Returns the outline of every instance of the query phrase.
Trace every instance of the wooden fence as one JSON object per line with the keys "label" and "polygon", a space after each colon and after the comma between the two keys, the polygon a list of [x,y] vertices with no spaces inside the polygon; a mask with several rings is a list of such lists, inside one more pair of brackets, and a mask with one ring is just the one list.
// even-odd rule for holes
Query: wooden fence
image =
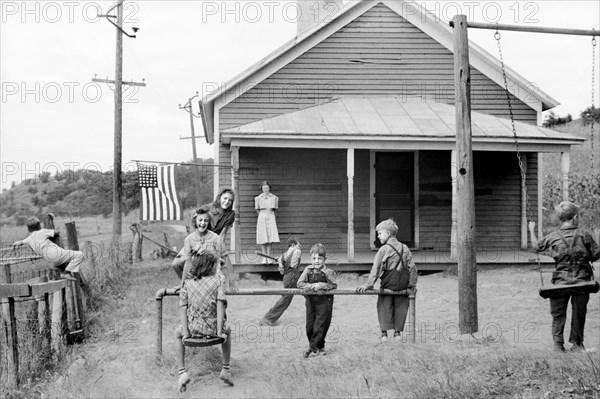
{"label": "wooden fence", "polygon": [[[33,350],[20,345],[21,334],[26,331],[34,336],[38,353],[43,353],[56,358],[63,352],[66,343],[75,342],[83,340],[84,310],[80,276],[77,272],[73,278],[49,281],[47,277],[39,277],[23,283],[11,283],[10,264],[4,264],[0,269],[0,297],[2,313],[1,326],[2,350],[0,354],[5,358],[1,365],[6,365],[5,372],[1,373],[2,383],[11,388],[17,388],[22,381],[20,367],[32,369],[20,355],[21,350]],[[35,363],[39,358],[30,359]]]}

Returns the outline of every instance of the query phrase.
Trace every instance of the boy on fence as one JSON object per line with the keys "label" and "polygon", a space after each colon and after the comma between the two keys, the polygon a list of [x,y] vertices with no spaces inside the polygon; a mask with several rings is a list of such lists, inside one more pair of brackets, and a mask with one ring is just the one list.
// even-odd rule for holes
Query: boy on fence
{"label": "boy on fence", "polygon": [[[407,290],[408,295],[414,295],[416,291],[418,272],[413,260],[411,253],[407,246],[399,242],[396,237],[399,228],[391,218],[380,223],[376,227],[377,235],[382,245],[376,254],[372,268],[366,284],[357,288],[357,293],[372,289],[377,279],[381,279],[380,288],[395,291]],[[403,331],[409,305],[409,296],[378,295],[377,310],[382,342],[388,340],[388,330],[394,329],[394,336],[395,340],[401,340],[401,332]]]}
{"label": "boy on fence", "polygon": [[[297,288],[297,284],[300,274],[299,267],[302,255],[300,242],[296,239],[290,237],[287,242],[288,246],[288,250],[278,260],[279,265],[278,270],[283,276],[283,284],[284,288]],[[293,295],[282,295],[281,297],[271,309],[264,315],[259,324],[269,326],[273,326],[289,306],[293,299]]]}
{"label": "boy on fence", "polygon": [[[546,252],[553,257],[556,263],[552,279],[552,284],[571,284],[593,280],[593,270],[590,263],[600,259],[600,249],[590,232],[578,228],[579,220],[579,207],[574,203],[567,201],[563,201],[556,207],[557,215],[562,224],[559,230],[550,233],[538,241],[535,234],[535,222],[529,222],[529,229],[532,247],[535,252]],[[571,326],[569,341],[572,345],[571,350],[584,350],[583,339],[589,293],[577,295],[567,295],[556,298],[550,298],[550,310],[552,317],[552,333],[554,344],[554,349],[561,352],[565,352],[563,333],[566,320],[568,303],[571,298],[572,311]]]}
{"label": "boy on fence", "polygon": [[[309,346],[307,350],[303,352],[303,356],[306,358],[312,355],[324,355],[325,338],[331,323],[333,306],[333,295],[305,295],[306,317],[306,332],[309,342]],[[325,248],[323,244],[317,243],[310,250],[312,264],[305,268],[297,283],[298,288],[308,291],[324,292],[324,291],[336,289],[338,284],[335,281],[335,272],[325,266],[326,254]]]}
{"label": "boy on fence", "polygon": [[[60,247],[50,240],[58,234],[54,229],[41,229],[40,220],[36,217],[31,217],[26,220],[27,228],[30,234],[27,238],[19,241],[15,241],[12,245],[16,247],[28,244],[33,251],[62,272],[62,277],[66,277],[75,272],[79,272],[80,266],[85,260],[84,255],[81,251],[69,250]],[[66,264],[66,270],[61,270],[60,266]]]}
{"label": "boy on fence", "polygon": [[183,340],[190,337],[221,337],[225,341],[221,344],[222,352],[222,368],[219,378],[232,387],[234,383],[230,374],[230,359],[231,349],[230,330],[226,324],[226,313],[227,300],[224,287],[224,276],[216,273],[219,262],[219,256],[212,252],[202,250],[192,256],[189,278],[184,281],[180,291],[180,315],[181,325],[175,330],[175,349],[178,366],[178,383],[180,392],[185,391],[190,379],[185,367],[185,348]]}

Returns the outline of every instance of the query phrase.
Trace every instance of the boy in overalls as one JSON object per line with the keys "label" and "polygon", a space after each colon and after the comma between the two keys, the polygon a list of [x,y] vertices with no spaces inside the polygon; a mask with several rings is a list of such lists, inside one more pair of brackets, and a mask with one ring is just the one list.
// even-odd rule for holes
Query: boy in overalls
{"label": "boy in overalls", "polygon": [[[331,323],[333,306],[333,295],[305,295],[306,317],[306,332],[309,342],[309,346],[307,350],[303,352],[303,356],[306,358],[312,355],[324,355],[325,338]],[[335,281],[335,272],[325,266],[326,254],[325,248],[323,244],[317,243],[310,250],[312,264],[305,268],[297,283],[298,288],[308,291],[312,291],[321,292],[336,289],[338,284]]]}
{"label": "boy in overalls", "polygon": [[[381,280],[380,288],[395,291],[408,290],[409,294],[415,295],[418,275],[417,269],[413,261],[411,253],[407,246],[399,242],[395,237],[399,228],[391,218],[380,223],[376,227],[378,238],[382,245],[376,254],[372,268],[366,284],[357,288],[357,293],[372,289],[377,279]],[[388,330],[394,329],[394,336],[395,340],[401,340],[401,332],[403,331],[409,305],[409,296],[378,295],[377,309],[382,341],[388,341]]]}
{"label": "boy in overalls", "polygon": [[[544,252],[553,257],[556,263],[552,279],[552,284],[571,284],[593,280],[593,270],[590,263],[600,259],[600,249],[590,232],[578,228],[579,222],[579,207],[574,203],[567,201],[563,201],[556,207],[557,215],[562,224],[559,230],[550,233],[538,241],[535,234],[535,222],[531,221],[529,225],[532,247],[535,252]],[[571,327],[569,341],[572,345],[571,350],[584,350],[583,339],[589,293],[585,293],[578,295],[567,295],[556,298],[550,298],[550,310],[552,317],[552,332],[555,351],[565,352],[563,333],[567,315],[567,308],[570,299],[572,310]]]}

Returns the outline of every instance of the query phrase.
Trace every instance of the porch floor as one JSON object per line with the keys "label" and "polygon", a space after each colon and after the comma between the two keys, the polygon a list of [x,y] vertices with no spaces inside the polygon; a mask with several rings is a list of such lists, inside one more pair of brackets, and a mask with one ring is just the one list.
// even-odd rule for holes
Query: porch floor
{"label": "porch floor", "polygon": [[[537,262],[536,255],[529,251],[522,251],[518,250],[512,251],[506,250],[491,251],[477,251],[476,256],[478,267],[536,266]],[[370,271],[376,251],[355,253],[354,262],[348,262],[347,254],[329,254],[326,263],[327,265],[340,272],[366,272]],[[450,252],[413,250],[412,253],[414,261],[419,270],[438,271],[443,271],[452,266],[456,266],[458,262],[450,260]],[[258,255],[253,254],[245,258],[244,254],[240,263],[233,262],[234,267],[235,273],[277,272],[277,263],[270,264],[252,263],[257,261]],[[554,265],[554,261],[551,257],[540,255],[540,264],[546,267]],[[301,266],[311,263],[309,251],[303,251]],[[231,254],[230,259],[234,261],[235,256]]]}

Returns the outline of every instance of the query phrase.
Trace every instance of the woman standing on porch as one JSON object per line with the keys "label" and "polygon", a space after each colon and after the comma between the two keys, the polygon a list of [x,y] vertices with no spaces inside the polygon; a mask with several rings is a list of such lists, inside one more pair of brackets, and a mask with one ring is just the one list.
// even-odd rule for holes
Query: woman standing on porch
{"label": "woman standing on porch", "polygon": [[[266,180],[261,183],[262,194],[254,198],[255,204],[255,208],[258,214],[256,234],[257,240],[257,244],[261,245],[262,252],[270,256],[271,254],[272,243],[276,243],[280,241],[279,239],[274,210],[278,209],[278,197],[270,192],[271,186]],[[271,263],[271,259],[263,258],[263,263]]]}

